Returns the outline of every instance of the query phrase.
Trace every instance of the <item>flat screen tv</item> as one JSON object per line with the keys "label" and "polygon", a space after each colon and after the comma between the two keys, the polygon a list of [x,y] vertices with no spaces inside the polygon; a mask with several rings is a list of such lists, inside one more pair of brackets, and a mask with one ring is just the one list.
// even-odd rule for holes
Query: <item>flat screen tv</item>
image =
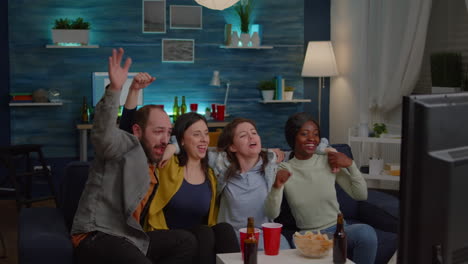
{"label": "flat screen tv", "polygon": [[401,161],[400,200],[400,225],[399,236],[398,263],[407,264],[423,264],[438,263],[451,264],[468,263],[468,93],[456,93],[452,94],[418,95],[403,97],[403,111]]}

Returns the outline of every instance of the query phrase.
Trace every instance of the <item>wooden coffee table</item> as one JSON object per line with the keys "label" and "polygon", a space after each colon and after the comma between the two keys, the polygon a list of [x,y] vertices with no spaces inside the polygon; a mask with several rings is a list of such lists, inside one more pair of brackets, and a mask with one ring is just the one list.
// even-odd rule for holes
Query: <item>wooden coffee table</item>
{"label": "wooden coffee table", "polygon": [[[264,255],[263,251],[258,251],[258,264],[285,264],[283,263],[292,264],[305,264],[303,263],[312,264],[320,264],[333,263],[332,258],[332,250],[329,255],[325,257],[316,259],[303,257],[296,249],[289,249],[287,250],[280,250],[279,255],[275,256],[270,256]],[[226,254],[217,254],[216,264],[244,264],[240,253],[228,253]],[[345,263],[354,263],[350,259]]]}

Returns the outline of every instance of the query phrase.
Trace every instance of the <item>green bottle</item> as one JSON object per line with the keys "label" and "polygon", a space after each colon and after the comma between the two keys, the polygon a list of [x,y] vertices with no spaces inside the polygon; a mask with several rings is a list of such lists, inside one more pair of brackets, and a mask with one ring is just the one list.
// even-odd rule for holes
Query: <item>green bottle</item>
{"label": "green bottle", "polygon": [[180,110],[178,104],[178,97],[176,96],[174,97],[173,114],[173,122],[175,122],[176,121],[178,117],[180,112],[178,111]]}
{"label": "green bottle", "polygon": [[187,109],[187,108],[185,100],[185,96],[182,96],[182,103],[180,109],[180,113],[182,114],[186,113]]}

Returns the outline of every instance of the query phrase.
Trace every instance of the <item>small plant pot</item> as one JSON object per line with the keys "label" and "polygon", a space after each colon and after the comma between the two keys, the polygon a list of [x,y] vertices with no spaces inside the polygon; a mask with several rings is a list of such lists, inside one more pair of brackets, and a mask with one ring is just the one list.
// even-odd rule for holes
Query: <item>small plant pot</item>
{"label": "small plant pot", "polygon": [[274,90],[263,90],[261,91],[262,93],[263,100],[267,101],[268,100],[273,100],[274,94]]}
{"label": "small plant pot", "polygon": [[89,39],[89,30],[85,29],[53,29],[52,32],[52,36],[53,42],[56,46],[60,43],[78,43],[82,45],[88,45]]}
{"label": "small plant pot", "polygon": [[249,33],[242,33],[240,37],[240,40],[242,44],[242,47],[248,47],[250,42],[251,38]]}
{"label": "small plant pot", "polygon": [[292,100],[293,98],[294,91],[285,91],[284,94],[284,100]]}

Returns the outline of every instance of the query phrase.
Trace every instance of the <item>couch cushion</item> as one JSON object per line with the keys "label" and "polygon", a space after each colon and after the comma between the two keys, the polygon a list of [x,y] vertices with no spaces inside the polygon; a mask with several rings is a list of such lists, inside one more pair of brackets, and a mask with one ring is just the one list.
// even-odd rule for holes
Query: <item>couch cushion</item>
{"label": "couch cushion", "polygon": [[62,183],[61,188],[61,192],[60,207],[64,216],[65,222],[69,230],[70,230],[77,207],[83,190],[87,180],[89,171],[90,163],[88,162],[82,162],[76,161],[68,164],[65,169],[65,176]]}
{"label": "couch cushion", "polygon": [[18,227],[18,244],[19,250],[18,255],[20,264],[65,264],[73,262],[73,249],[68,230],[63,221],[64,219],[62,213],[55,208],[39,207],[41,208],[24,208],[20,211]]}

